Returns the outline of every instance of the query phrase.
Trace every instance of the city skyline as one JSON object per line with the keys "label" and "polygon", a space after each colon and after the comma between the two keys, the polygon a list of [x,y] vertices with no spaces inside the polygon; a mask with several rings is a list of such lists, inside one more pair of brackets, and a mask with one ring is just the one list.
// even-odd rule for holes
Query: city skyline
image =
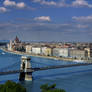
{"label": "city skyline", "polygon": [[16,34],[21,40],[26,41],[71,41],[88,42],[92,42],[92,25],[91,27],[92,21],[92,1],[88,0],[49,0],[1,0],[0,3],[0,40],[9,40],[15,38]]}

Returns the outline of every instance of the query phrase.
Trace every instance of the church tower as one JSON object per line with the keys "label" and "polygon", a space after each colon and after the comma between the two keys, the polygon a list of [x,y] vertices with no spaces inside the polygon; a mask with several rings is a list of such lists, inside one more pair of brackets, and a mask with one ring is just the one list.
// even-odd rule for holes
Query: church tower
{"label": "church tower", "polygon": [[18,37],[16,36],[15,40],[14,38],[14,43],[20,43],[20,41]]}

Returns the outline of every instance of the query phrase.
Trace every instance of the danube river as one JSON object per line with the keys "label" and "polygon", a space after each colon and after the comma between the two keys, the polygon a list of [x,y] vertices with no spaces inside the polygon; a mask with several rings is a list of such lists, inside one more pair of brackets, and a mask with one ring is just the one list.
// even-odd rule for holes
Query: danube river
{"label": "danube river", "polygon": [[[66,92],[92,92],[92,65],[88,65],[90,66],[84,66],[68,68],[59,69],[55,69],[42,71],[38,71],[33,73],[33,80],[32,82],[30,81],[21,82],[21,84],[25,86],[27,88],[27,92],[41,92],[40,89],[40,85],[47,83],[50,84],[56,83],[57,87],[56,85],[57,88],[61,88],[66,90]],[[20,55],[17,55],[6,53],[0,50],[0,69],[2,69],[4,71],[4,67],[6,67],[5,69],[7,70],[11,70],[20,69],[21,57]],[[70,64],[75,63],[73,62],[60,61],[58,60],[48,59],[35,57],[31,57],[31,61],[32,67],[41,67],[57,65]],[[0,76],[0,83],[3,83],[8,80],[12,80],[16,82],[20,82],[18,80],[19,74],[14,74],[12,75],[8,75]],[[8,65],[10,67],[7,67]]]}

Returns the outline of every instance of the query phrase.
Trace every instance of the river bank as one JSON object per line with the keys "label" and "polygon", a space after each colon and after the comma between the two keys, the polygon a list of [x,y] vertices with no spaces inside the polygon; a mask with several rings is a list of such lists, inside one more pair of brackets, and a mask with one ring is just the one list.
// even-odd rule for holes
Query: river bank
{"label": "river bank", "polygon": [[[67,58],[61,57],[50,56],[38,55],[33,54],[24,52],[14,51],[10,51],[6,49],[0,49],[2,50],[9,53],[20,55],[25,55],[38,57],[50,59],[57,60],[69,61],[73,61],[77,62],[77,59],[72,58],[68,58],[67,56]],[[80,62],[83,61],[87,62],[91,62],[91,60],[79,60]]]}

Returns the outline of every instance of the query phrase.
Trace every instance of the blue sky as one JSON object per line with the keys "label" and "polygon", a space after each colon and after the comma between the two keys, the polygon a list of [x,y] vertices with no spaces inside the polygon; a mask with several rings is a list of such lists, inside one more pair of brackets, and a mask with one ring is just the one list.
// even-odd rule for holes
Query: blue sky
{"label": "blue sky", "polygon": [[92,1],[90,0],[0,0],[0,40],[7,40],[14,39],[16,35],[19,36],[20,39],[24,41],[73,41],[92,42],[92,5]]}

